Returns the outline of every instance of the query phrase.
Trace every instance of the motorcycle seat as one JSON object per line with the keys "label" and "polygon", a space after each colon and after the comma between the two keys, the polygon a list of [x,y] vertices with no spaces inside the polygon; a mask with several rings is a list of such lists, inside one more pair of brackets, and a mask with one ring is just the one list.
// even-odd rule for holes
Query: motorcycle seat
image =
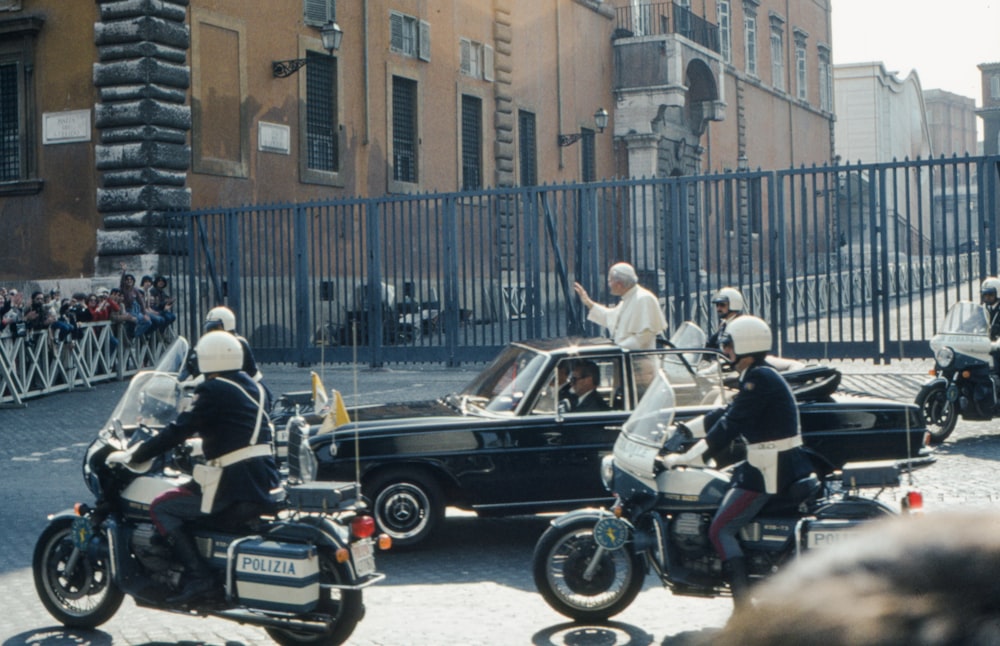
{"label": "motorcycle seat", "polygon": [[245,501],[240,501],[228,507],[222,511],[194,521],[191,524],[201,528],[222,531],[235,531],[255,528],[259,523],[261,516],[278,512],[278,506],[273,503],[261,503]]}
{"label": "motorcycle seat", "polygon": [[810,474],[809,476],[795,481],[789,485],[785,489],[774,496],[767,502],[761,513],[775,513],[795,510],[804,502],[815,496],[821,489],[821,482],[815,474]]}

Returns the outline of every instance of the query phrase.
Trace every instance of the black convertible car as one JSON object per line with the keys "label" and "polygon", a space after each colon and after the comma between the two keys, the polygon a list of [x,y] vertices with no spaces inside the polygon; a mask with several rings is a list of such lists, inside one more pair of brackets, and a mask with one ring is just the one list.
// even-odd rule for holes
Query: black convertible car
{"label": "black convertible car", "polygon": [[[303,433],[293,433],[288,456],[297,460],[307,443],[318,463],[318,480],[355,480],[356,468],[381,530],[391,535],[398,546],[413,545],[427,538],[443,518],[446,506],[455,506],[489,516],[562,511],[609,501],[598,472],[602,456],[611,451],[619,429],[641,397],[650,374],[663,368],[675,389],[678,402],[677,419],[684,420],[717,408],[731,397],[735,373],[725,371],[725,358],[717,351],[664,349],[644,351],[626,351],[605,339],[565,338],[512,343],[462,391],[431,401],[389,404],[351,409],[351,423],[328,430],[315,423]],[[839,383],[840,373],[829,367],[817,366],[783,373],[798,397],[805,444],[817,454],[818,469],[834,470],[847,462],[870,460],[929,460],[924,428],[918,409],[912,404],[832,393]],[[596,367],[601,410],[574,413],[565,388],[574,367],[586,363],[592,374]]]}

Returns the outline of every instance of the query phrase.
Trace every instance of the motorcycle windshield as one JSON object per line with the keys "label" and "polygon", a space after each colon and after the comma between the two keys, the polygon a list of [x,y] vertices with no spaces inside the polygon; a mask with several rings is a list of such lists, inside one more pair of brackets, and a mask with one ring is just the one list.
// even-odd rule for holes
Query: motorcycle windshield
{"label": "motorcycle windshield", "polygon": [[174,374],[156,371],[144,371],[133,376],[126,391],[116,406],[104,428],[118,435],[123,434],[123,439],[129,437],[132,431],[141,424],[153,428],[163,428],[177,417],[182,399],[182,391]]}
{"label": "motorcycle windshield", "polygon": [[632,441],[659,448],[670,437],[670,426],[674,417],[676,405],[675,392],[664,369],[659,366],[652,381],[646,390],[642,398],[623,426],[622,434]]}
{"label": "motorcycle windshield", "polygon": [[189,352],[190,347],[188,341],[183,337],[179,336],[161,357],[153,369],[157,372],[178,374],[185,365]]}
{"label": "motorcycle windshield", "polygon": [[940,333],[945,334],[955,334],[985,336],[989,336],[989,320],[986,310],[982,305],[968,301],[959,301],[949,309]]}
{"label": "motorcycle windshield", "polygon": [[698,325],[690,321],[684,321],[670,337],[670,343],[677,348],[701,348],[705,347],[707,340],[707,335]]}

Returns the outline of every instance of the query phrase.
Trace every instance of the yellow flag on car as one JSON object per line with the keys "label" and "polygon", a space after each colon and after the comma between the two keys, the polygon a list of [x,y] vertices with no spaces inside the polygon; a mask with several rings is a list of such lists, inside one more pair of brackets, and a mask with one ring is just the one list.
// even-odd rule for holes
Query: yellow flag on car
{"label": "yellow flag on car", "polygon": [[322,414],[327,412],[328,408],[328,398],[325,392],[325,388],[320,377],[315,371],[311,371],[312,398],[315,412]]}
{"label": "yellow flag on car", "polygon": [[331,393],[333,401],[329,411],[326,415],[323,422],[319,433],[329,432],[342,425],[347,424],[351,421],[342,397],[340,393],[334,389]]}

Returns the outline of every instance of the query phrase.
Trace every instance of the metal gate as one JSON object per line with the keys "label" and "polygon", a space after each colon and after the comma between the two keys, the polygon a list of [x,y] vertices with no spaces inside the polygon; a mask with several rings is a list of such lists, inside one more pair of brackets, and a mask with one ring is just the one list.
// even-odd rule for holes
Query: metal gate
{"label": "metal gate", "polygon": [[216,304],[229,304],[261,362],[358,362],[374,365],[405,362],[457,363],[487,360],[511,340],[597,333],[571,288],[579,280],[597,300],[611,302],[605,283],[606,268],[621,259],[633,263],[643,284],[661,296],[671,327],[692,319],[708,330],[716,325],[708,306],[712,292],[728,284],[744,291],[751,311],[772,322],[782,353],[803,358],[850,357],[883,359],[928,355],[926,344],[951,301],[977,297],[978,280],[996,271],[997,158],[970,158],[794,169],[397,197],[345,199],[317,203],[219,208],[175,215],[172,225],[182,232],[169,256],[178,297],[188,305],[179,322],[182,332],[196,337],[205,311]]}

